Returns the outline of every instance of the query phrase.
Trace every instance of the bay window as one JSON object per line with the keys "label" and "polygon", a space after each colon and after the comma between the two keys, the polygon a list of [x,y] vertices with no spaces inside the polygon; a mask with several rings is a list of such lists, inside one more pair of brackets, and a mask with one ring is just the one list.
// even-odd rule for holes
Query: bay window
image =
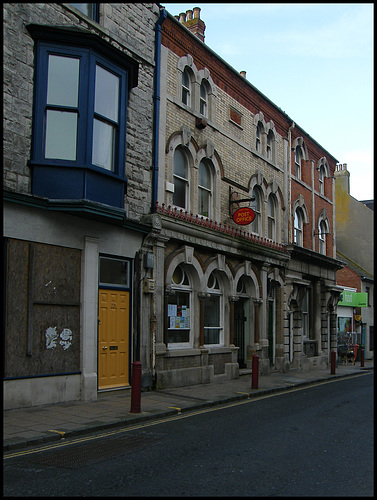
{"label": "bay window", "polygon": [[29,25],[28,30],[36,41],[35,52],[34,107],[33,115],[32,148],[30,164],[32,168],[32,193],[52,199],[86,199],[124,208],[126,122],[128,89],[135,85],[137,64],[124,54],[91,34],[34,25]]}

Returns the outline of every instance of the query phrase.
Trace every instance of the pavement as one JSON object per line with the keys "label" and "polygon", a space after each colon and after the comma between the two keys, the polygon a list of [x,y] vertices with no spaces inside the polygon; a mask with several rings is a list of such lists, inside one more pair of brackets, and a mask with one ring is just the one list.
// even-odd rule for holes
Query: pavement
{"label": "pavement", "polygon": [[374,360],[365,360],[362,368],[360,362],[347,365],[336,365],[335,374],[331,375],[330,366],[301,372],[297,369],[291,369],[285,373],[272,371],[269,375],[258,375],[258,389],[252,389],[252,379],[251,370],[240,370],[240,376],[236,379],[154,391],[142,391],[140,398],[140,406],[136,405],[137,413],[131,413],[131,389],[99,393],[96,401],[76,401],[8,410],[3,411],[3,451],[5,452],[43,444],[73,437],[126,426],[150,420],[155,420],[182,413],[252,398],[276,392],[291,390],[298,387],[361,374],[374,369]]}

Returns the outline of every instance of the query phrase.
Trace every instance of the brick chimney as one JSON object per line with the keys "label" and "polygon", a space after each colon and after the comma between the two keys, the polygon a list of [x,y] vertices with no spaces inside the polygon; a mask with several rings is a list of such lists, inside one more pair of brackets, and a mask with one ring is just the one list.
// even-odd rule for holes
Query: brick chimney
{"label": "brick chimney", "polygon": [[204,33],[205,31],[205,24],[200,18],[200,13],[201,9],[199,7],[195,7],[191,10],[187,10],[186,13],[181,13],[179,16],[179,21],[186,27],[203,42],[205,37]]}

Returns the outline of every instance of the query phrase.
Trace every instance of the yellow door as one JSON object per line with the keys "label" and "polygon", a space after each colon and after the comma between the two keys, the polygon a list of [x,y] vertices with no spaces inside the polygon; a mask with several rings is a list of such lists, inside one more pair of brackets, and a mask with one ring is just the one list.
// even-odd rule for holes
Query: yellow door
{"label": "yellow door", "polygon": [[106,389],[122,387],[129,385],[129,292],[99,289],[99,317],[98,340],[98,389]]}

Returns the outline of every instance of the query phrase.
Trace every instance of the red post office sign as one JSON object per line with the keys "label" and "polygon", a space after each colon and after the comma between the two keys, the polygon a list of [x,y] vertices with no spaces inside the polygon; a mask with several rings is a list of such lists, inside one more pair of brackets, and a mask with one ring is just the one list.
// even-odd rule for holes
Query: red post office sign
{"label": "red post office sign", "polygon": [[251,208],[247,207],[242,207],[235,211],[233,215],[233,220],[236,224],[241,225],[245,225],[249,224],[253,221],[255,217],[255,213]]}

